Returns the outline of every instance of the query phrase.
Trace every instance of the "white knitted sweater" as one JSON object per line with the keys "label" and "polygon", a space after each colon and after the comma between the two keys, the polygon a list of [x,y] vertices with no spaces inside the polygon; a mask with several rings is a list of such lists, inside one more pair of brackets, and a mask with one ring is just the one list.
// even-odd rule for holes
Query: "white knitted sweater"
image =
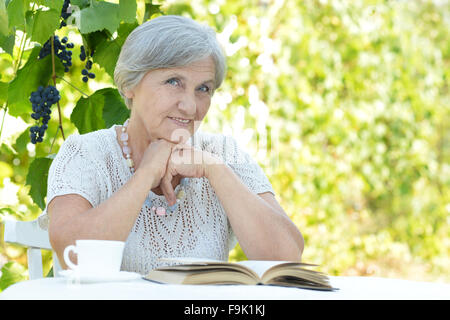
{"label": "white knitted sweater", "polygon": [[[144,204],[126,241],[121,269],[145,274],[150,270],[160,265],[157,259],[165,257],[196,257],[227,260],[229,252],[237,243],[224,210],[207,178],[191,178],[186,189],[186,195],[175,212],[162,216],[151,213],[149,208]],[[80,135],[73,134],[64,142],[50,167],[48,179],[47,204],[56,196],[68,194],[78,194],[85,198],[95,207],[110,197],[130,179],[132,174],[127,166],[118,143],[114,124],[111,128]],[[255,193],[274,192],[269,181],[257,163],[245,152],[240,149],[233,138],[218,134],[209,134],[198,131],[190,142],[196,147],[210,152],[222,158],[225,163],[230,166],[248,188]],[[165,197],[149,192],[155,206],[166,205]]]}

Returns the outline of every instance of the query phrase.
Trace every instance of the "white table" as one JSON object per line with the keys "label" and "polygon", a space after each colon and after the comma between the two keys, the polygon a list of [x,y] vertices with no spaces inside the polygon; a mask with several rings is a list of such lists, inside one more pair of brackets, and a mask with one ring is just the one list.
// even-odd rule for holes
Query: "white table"
{"label": "white table", "polygon": [[206,286],[184,285],[165,285],[139,279],[123,282],[114,282],[83,284],[76,284],[63,278],[47,278],[25,281],[14,284],[0,293],[0,300],[38,300],[75,300],[79,299],[86,300],[94,299],[105,300],[231,300],[381,300],[416,300],[433,299],[446,300],[450,299],[450,284],[435,283],[371,277],[336,277],[330,276],[330,282],[333,287],[340,288],[336,291],[318,291],[284,287],[268,286],[230,285]]}

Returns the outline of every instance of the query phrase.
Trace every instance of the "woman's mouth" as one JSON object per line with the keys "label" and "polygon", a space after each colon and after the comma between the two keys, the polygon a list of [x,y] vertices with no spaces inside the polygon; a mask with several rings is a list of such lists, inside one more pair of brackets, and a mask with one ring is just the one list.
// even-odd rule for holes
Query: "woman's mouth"
{"label": "woman's mouth", "polygon": [[192,121],[191,119],[187,119],[175,117],[167,117],[170,119],[175,123],[180,126],[187,126]]}

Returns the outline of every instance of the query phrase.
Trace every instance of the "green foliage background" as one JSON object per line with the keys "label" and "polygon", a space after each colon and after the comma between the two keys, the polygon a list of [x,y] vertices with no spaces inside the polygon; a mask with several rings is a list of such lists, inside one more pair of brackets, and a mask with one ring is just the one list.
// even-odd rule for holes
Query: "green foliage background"
{"label": "green foliage background", "polygon": [[[305,239],[304,261],[320,264],[322,270],[333,275],[369,275],[431,281],[450,281],[450,94],[450,3],[446,1],[339,1],[205,0],[152,2],[141,0],[112,22],[108,19],[82,22],[83,39],[74,25],[56,31],[59,36],[67,35],[74,44],[74,65],[69,74],[58,73],[57,88],[61,91],[62,123],[66,135],[108,127],[122,108],[111,77],[115,53],[108,55],[101,52],[117,52],[127,35],[135,25],[134,10],[139,23],[160,13],[186,15],[211,26],[216,30],[227,54],[228,70],[226,81],[216,94],[203,129],[235,135],[261,164],[272,183],[281,204],[302,232]],[[5,128],[1,135],[0,183],[0,220],[7,217],[24,220],[35,219],[41,212],[45,183],[35,177],[27,177],[30,166],[35,159],[43,159],[56,152],[63,141],[58,127],[58,113],[54,111],[44,142],[35,148],[29,142],[28,127],[34,125],[22,97],[30,94],[11,85],[25,69],[35,41],[42,45],[53,31],[40,38],[26,38],[23,54],[21,48],[21,32],[28,22],[25,9],[24,20],[13,18],[16,40],[13,48],[4,27],[0,27],[0,43],[5,52],[0,53],[0,102],[3,106],[1,118],[8,103],[20,105],[19,109],[9,108],[3,127],[18,119],[24,128],[9,135]],[[4,244],[0,233],[0,267],[3,263],[0,290],[26,276],[26,256],[22,248]],[[77,57],[80,43],[88,38],[98,47],[93,57],[96,79],[84,85],[79,72],[84,67]],[[6,14],[21,3],[32,7],[34,1],[0,0],[0,23]],[[231,254],[231,260],[246,258],[238,246]],[[51,68],[41,65],[44,81],[50,81]],[[111,9],[110,3],[124,5],[125,1],[95,2]],[[47,273],[50,267],[50,253],[43,255]],[[45,168],[47,159],[33,165]],[[36,1],[51,7],[54,1]],[[20,54],[22,58],[20,66],[15,66]],[[12,192],[15,198],[4,200]],[[84,5],[86,1],[72,1]]]}

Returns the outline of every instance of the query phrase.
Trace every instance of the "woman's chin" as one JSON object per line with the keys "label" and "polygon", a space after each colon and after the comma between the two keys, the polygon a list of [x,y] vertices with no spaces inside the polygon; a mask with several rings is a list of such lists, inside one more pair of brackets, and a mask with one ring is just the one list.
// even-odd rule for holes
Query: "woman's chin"
{"label": "woman's chin", "polygon": [[191,128],[179,128],[172,130],[162,139],[164,139],[173,143],[186,143],[193,134],[193,129]]}

